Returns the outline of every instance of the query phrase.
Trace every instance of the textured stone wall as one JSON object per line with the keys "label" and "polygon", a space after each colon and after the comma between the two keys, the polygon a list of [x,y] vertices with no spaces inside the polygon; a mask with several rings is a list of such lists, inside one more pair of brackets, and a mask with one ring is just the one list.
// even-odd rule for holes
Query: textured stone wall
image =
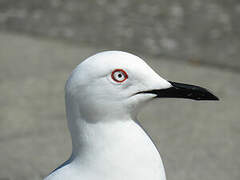
{"label": "textured stone wall", "polygon": [[151,0],[147,1],[139,0],[99,0],[95,1],[83,0],[46,0],[42,1],[38,0],[0,0],[0,29],[29,33],[36,35],[44,35],[52,37],[69,39],[78,42],[111,49],[116,49],[127,50],[131,52],[136,51],[155,56],[165,56],[178,59],[210,64],[240,70],[239,54],[240,46],[240,1],[236,0],[171,0]]}

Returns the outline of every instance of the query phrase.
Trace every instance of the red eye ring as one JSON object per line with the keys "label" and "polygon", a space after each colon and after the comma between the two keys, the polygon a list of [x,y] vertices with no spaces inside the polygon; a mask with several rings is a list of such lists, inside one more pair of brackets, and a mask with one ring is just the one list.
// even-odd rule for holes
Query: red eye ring
{"label": "red eye ring", "polygon": [[113,80],[119,83],[124,82],[128,77],[127,73],[122,69],[116,69],[112,72],[111,76]]}

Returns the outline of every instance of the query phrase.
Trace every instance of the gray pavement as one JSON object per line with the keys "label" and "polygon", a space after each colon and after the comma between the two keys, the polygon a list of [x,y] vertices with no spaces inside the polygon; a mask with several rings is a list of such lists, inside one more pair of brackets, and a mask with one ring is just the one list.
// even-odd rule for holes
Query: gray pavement
{"label": "gray pavement", "polygon": [[235,69],[240,71],[239,51],[240,47],[240,25],[239,21],[240,15],[240,0],[173,0],[169,1],[165,0],[154,0],[148,1],[130,0],[100,0],[96,1],[82,0],[47,0],[43,1],[23,0],[0,0],[0,30],[8,30],[41,36],[63,38],[80,43],[87,42],[94,46],[99,45],[107,48],[120,49],[126,50],[130,49],[147,54],[157,56],[166,56],[175,58],[177,60],[199,62],[211,65],[217,65],[221,67]]}
{"label": "gray pavement", "polygon": [[[40,180],[60,164],[67,159],[71,151],[71,144],[65,117],[64,102],[64,84],[72,69],[85,58],[104,49],[102,48],[92,48],[88,44],[74,45],[68,42],[47,39],[0,32],[0,150],[0,180]],[[164,99],[154,102],[145,108],[139,115],[139,120],[149,133],[153,139],[162,155],[166,169],[168,180],[240,180],[240,160],[239,156],[240,150],[240,76],[239,72],[203,66],[197,63],[189,63],[182,61],[171,61],[171,59],[157,59],[141,54],[137,54],[142,57],[162,76],[170,80],[196,84],[209,88],[222,99],[218,102],[198,102],[187,100]]]}

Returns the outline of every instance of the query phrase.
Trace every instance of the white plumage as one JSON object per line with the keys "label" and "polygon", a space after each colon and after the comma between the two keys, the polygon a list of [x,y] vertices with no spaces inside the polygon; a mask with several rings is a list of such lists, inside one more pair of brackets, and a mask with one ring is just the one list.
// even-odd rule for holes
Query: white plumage
{"label": "white plumage", "polygon": [[[90,57],[77,66],[66,83],[65,90],[66,109],[69,129],[71,133],[73,150],[70,159],[44,179],[47,180],[165,180],[165,172],[161,158],[156,148],[151,140],[142,128],[138,125],[136,117],[139,110],[142,106],[156,97],[169,96],[164,90],[170,89],[171,96],[179,97],[179,94],[175,95],[174,93],[179,91],[179,88],[174,88],[171,82],[166,81],[151,69],[143,60],[136,56],[128,53],[117,51],[106,51]],[[185,94],[181,92],[182,98],[196,98],[197,94]]]}

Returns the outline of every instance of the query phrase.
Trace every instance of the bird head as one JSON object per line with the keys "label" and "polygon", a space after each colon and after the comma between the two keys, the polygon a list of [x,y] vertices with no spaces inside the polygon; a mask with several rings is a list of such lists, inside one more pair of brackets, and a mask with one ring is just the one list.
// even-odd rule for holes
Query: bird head
{"label": "bird head", "polygon": [[217,100],[219,99],[207,90],[198,86],[190,85],[168,81],[163,78],[159,75],[139,57],[129,53],[118,51],[107,51],[99,53],[88,58],[77,66],[75,70],[72,73],[67,82],[65,87],[67,111],[77,111],[82,118],[90,122],[95,122],[108,119],[114,120],[115,119],[122,119],[135,118],[142,106],[154,99],[159,98],[186,98],[196,100]]}

